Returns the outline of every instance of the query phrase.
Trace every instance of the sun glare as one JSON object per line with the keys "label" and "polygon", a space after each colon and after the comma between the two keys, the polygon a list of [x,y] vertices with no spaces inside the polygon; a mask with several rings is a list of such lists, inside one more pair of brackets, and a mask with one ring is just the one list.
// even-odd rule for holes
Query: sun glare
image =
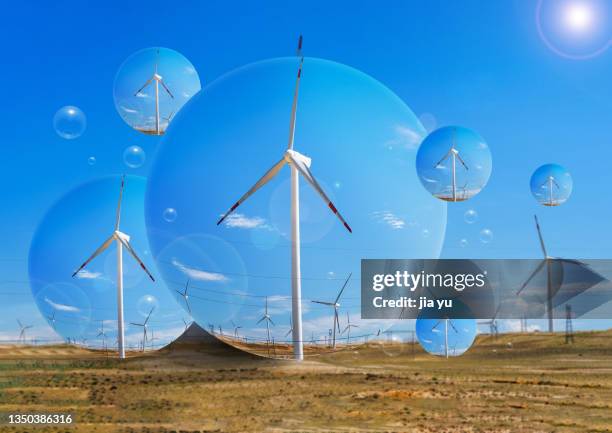
{"label": "sun glare", "polygon": [[574,2],[567,5],[564,12],[564,20],[565,24],[569,30],[580,33],[587,31],[592,27],[594,19],[594,12],[592,8],[584,2]]}

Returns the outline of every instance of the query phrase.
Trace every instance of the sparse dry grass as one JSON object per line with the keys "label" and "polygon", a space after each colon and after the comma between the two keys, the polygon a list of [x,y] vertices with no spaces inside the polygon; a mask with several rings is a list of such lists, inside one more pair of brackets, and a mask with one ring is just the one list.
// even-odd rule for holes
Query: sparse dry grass
{"label": "sparse dry grass", "polygon": [[225,356],[217,352],[188,350],[143,355],[135,354],[122,363],[95,352],[67,346],[40,348],[0,348],[0,412],[72,412],[77,420],[76,426],[59,428],[46,427],[32,428],[0,427],[0,431],[73,432],[260,432],[509,432],[612,432],[612,332],[577,334],[575,346],[566,346],[561,335],[504,335],[497,341],[483,336],[466,356],[447,361],[405,348],[405,353],[390,358],[375,343],[340,350],[336,353],[316,356],[300,364],[288,361],[265,361],[246,356]]}

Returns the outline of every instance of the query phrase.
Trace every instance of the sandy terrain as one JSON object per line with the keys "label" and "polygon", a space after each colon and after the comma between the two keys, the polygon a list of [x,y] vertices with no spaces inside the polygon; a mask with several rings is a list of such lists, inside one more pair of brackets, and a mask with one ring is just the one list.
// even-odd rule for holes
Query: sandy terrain
{"label": "sandy terrain", "polygon": [[562,335],[505,335],[496,340],[482,335],[468,354],[451,360],[435,358],[407,345],[398,356],[389,356],[375,343],[342,349],[332,354],[311,354],[308,360],[300,364],[280,360],[272,361],[206,347],[181,347],[148,354],[133,353],[122,364],[102,353],[68,346],[36,347],[0,347],[0,413],[72,413],[77,421],[73,427],[25,427],[1,425],[1,432],[289,432],[612,432],[612,332],[576,334],[576,345],[565,345]]}

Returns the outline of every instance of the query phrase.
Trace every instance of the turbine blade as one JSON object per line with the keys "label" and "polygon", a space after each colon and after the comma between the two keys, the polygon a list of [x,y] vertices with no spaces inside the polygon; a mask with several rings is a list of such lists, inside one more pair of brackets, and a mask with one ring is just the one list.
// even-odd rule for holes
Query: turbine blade
{"label": "turbine blade", "polygon": [[334,304],[337,304],[341,296],[349,281],[352,275],[350,272],[345,282],[337,296],[335,300]]}
{"label": "turbine blade", "polygon": [[537,216],[538,215],[534,215],[536,227],[542,251],[546,259],[548,256],[547,251],[544,242],[539,223]]}
{"label": "turbine blade", "polygon": [[275,326],[275,324],[272,319],[268,317],[268,321],[274,326]]}
{"label": "turbine blade", "polygon": [[121,206],[124,187],[125,181],[125,175],[122,175],[121,180],[120,194],[119,196],[117,208],[116,213],[116,219],[115,230],[119,229],[121,213]]}
{"label": "turbine blade", "polygon": [[309,168],[303,162],[296,159],[289,153],[287,153],[292,163],[296,168],[304,177],[321,197],[330,209],[342,223],[347,230],[352,234],[352,230],[351,228],[334,205],[313,176]]}
{"label": "turbine blade", "polygon": [[[303,57],[301,57],[297,74],[291,113],[289,134],[288,143],[288,149],[293,149],[294,138],[295,134],[296,114],[299,91],[299,87],[301,78],[301,73],[303,65]],[[299,50],[301,55],[301,44],[302,40],[300,37],[299,44]]]}
{"label": "turbine blade", "polygon": [[262,322],[262,321],[266,319],[265,315],[264,317],[263,317],[257,322],[255,323],[258,324]]}
{"label": "turbine blade", "polygon": [[544,266],[546,262],[546,260],[542,260],[538,266],[532,273],[524,283],[521,287],[517,293],[517,296],[521,293],[523,289],[525,289],[532,279],[541,271]]}
{"label": "turbine blade", "polygon": [[433,330],[437,328],[440,324],[442,322],[440,319],[431,329]]}
{"label": "turbine blade", "polygon": [[153,307],[150,311],[145,320],[144,324],[145,326],[148,322],[153,311],[154,311],[155,307]]}
{"label": "turbine blade", "polygon": [[129,243],[125,240],[121,238],[118,238],[119,240],[138,263],[143,270],[149,277],[154,283],[155,279],[139,257]]}
{"label": "turbine blade", "polygon": [[78,272],[79,272],[90,262],[107,248],[112,242],[114,238],[111,236],[83,263],[72,275],[73,278]]}
{"label": "turbine blade", "polygon": [[292,333],[293,329],[291,329],[285,334],[285,338],[286,337],[290,334]]}
{"label": "turbine blade", "polygon": [[453,320],[448,319],[448,322],[452,328],[457,334],[458,332],[458,331],[456,327],[454,325],[452,321]]}
{"label": "turbine blade", "polygon": [[469,170],[468,166],[466,164],[459,154],[458,152],[456,155],[458,159],[467,171],[468,170]]}
{"label": "turbine blade", "polygon": [[338,311],[339,310],[335,309],[335,316],[337,328],[338,332],[340,332],[340,328],[339,317]]}
{"label": "turbine blade", "polygon": [[334,306],[336,304],[329,302],[323,301],[311,300],[311,302],[324,305],[330,306]]}
{"label": "turbine blade", "polygon": [[174,99],[174,97],[173,95],[163,80],[163,79],[159,81],[162,85],[162,86],[172,99]]}
{"label": "turbine blade", "polygon": [[153,78],[149,78],[145,83],[137,92],[135,92],[134,96],[138,95],[138,94],[152,82]]}
{"label": "turbine blade", "polygon": [[269,169],[257,182],[254,186],[250,189],[218,220],[217,225],[221,224],[225,219],[228,216],[241,204],[260,188],[273,178],[280,170],[285,164],[287,161],[283,158]]}
{"label": "turbine blade", "polygon": [[558,183],[553,179],[553,183],[559,190],[560,188],[560,187]]}
{"label": "turbine blade", "polygon": [[447,153],[434,165],[434,168],[436,168],[444,161],[449,157],[451,153],[453,148],[451,147]]}

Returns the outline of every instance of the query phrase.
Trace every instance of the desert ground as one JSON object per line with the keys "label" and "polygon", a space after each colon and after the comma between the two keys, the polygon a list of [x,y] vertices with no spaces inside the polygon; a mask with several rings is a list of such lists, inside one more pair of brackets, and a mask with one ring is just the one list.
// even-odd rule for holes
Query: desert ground
{"label": "desert ground", "polygon": [[[507,334],[498,337],[479,336],[473,348],[463,356],[447,360],[426,354],[410,344],[392,349],[404,352],[390,357],[377,342],[340,348],[334,353],[324,354],[311,350],[306,361],[268,360],[231,350],[180,344],[155,352],[133,353],[123,363],[102,352],[69,346],[0,346],[0,413],[3,418],[0,431],[9,432],[385,432],[612,432],[612,331],[575,334],[575,345],[566,345],[562,334]],[[71,426],[18,426],[5,423],[8,413],[51,413],[72,413],[76,422]]]}

